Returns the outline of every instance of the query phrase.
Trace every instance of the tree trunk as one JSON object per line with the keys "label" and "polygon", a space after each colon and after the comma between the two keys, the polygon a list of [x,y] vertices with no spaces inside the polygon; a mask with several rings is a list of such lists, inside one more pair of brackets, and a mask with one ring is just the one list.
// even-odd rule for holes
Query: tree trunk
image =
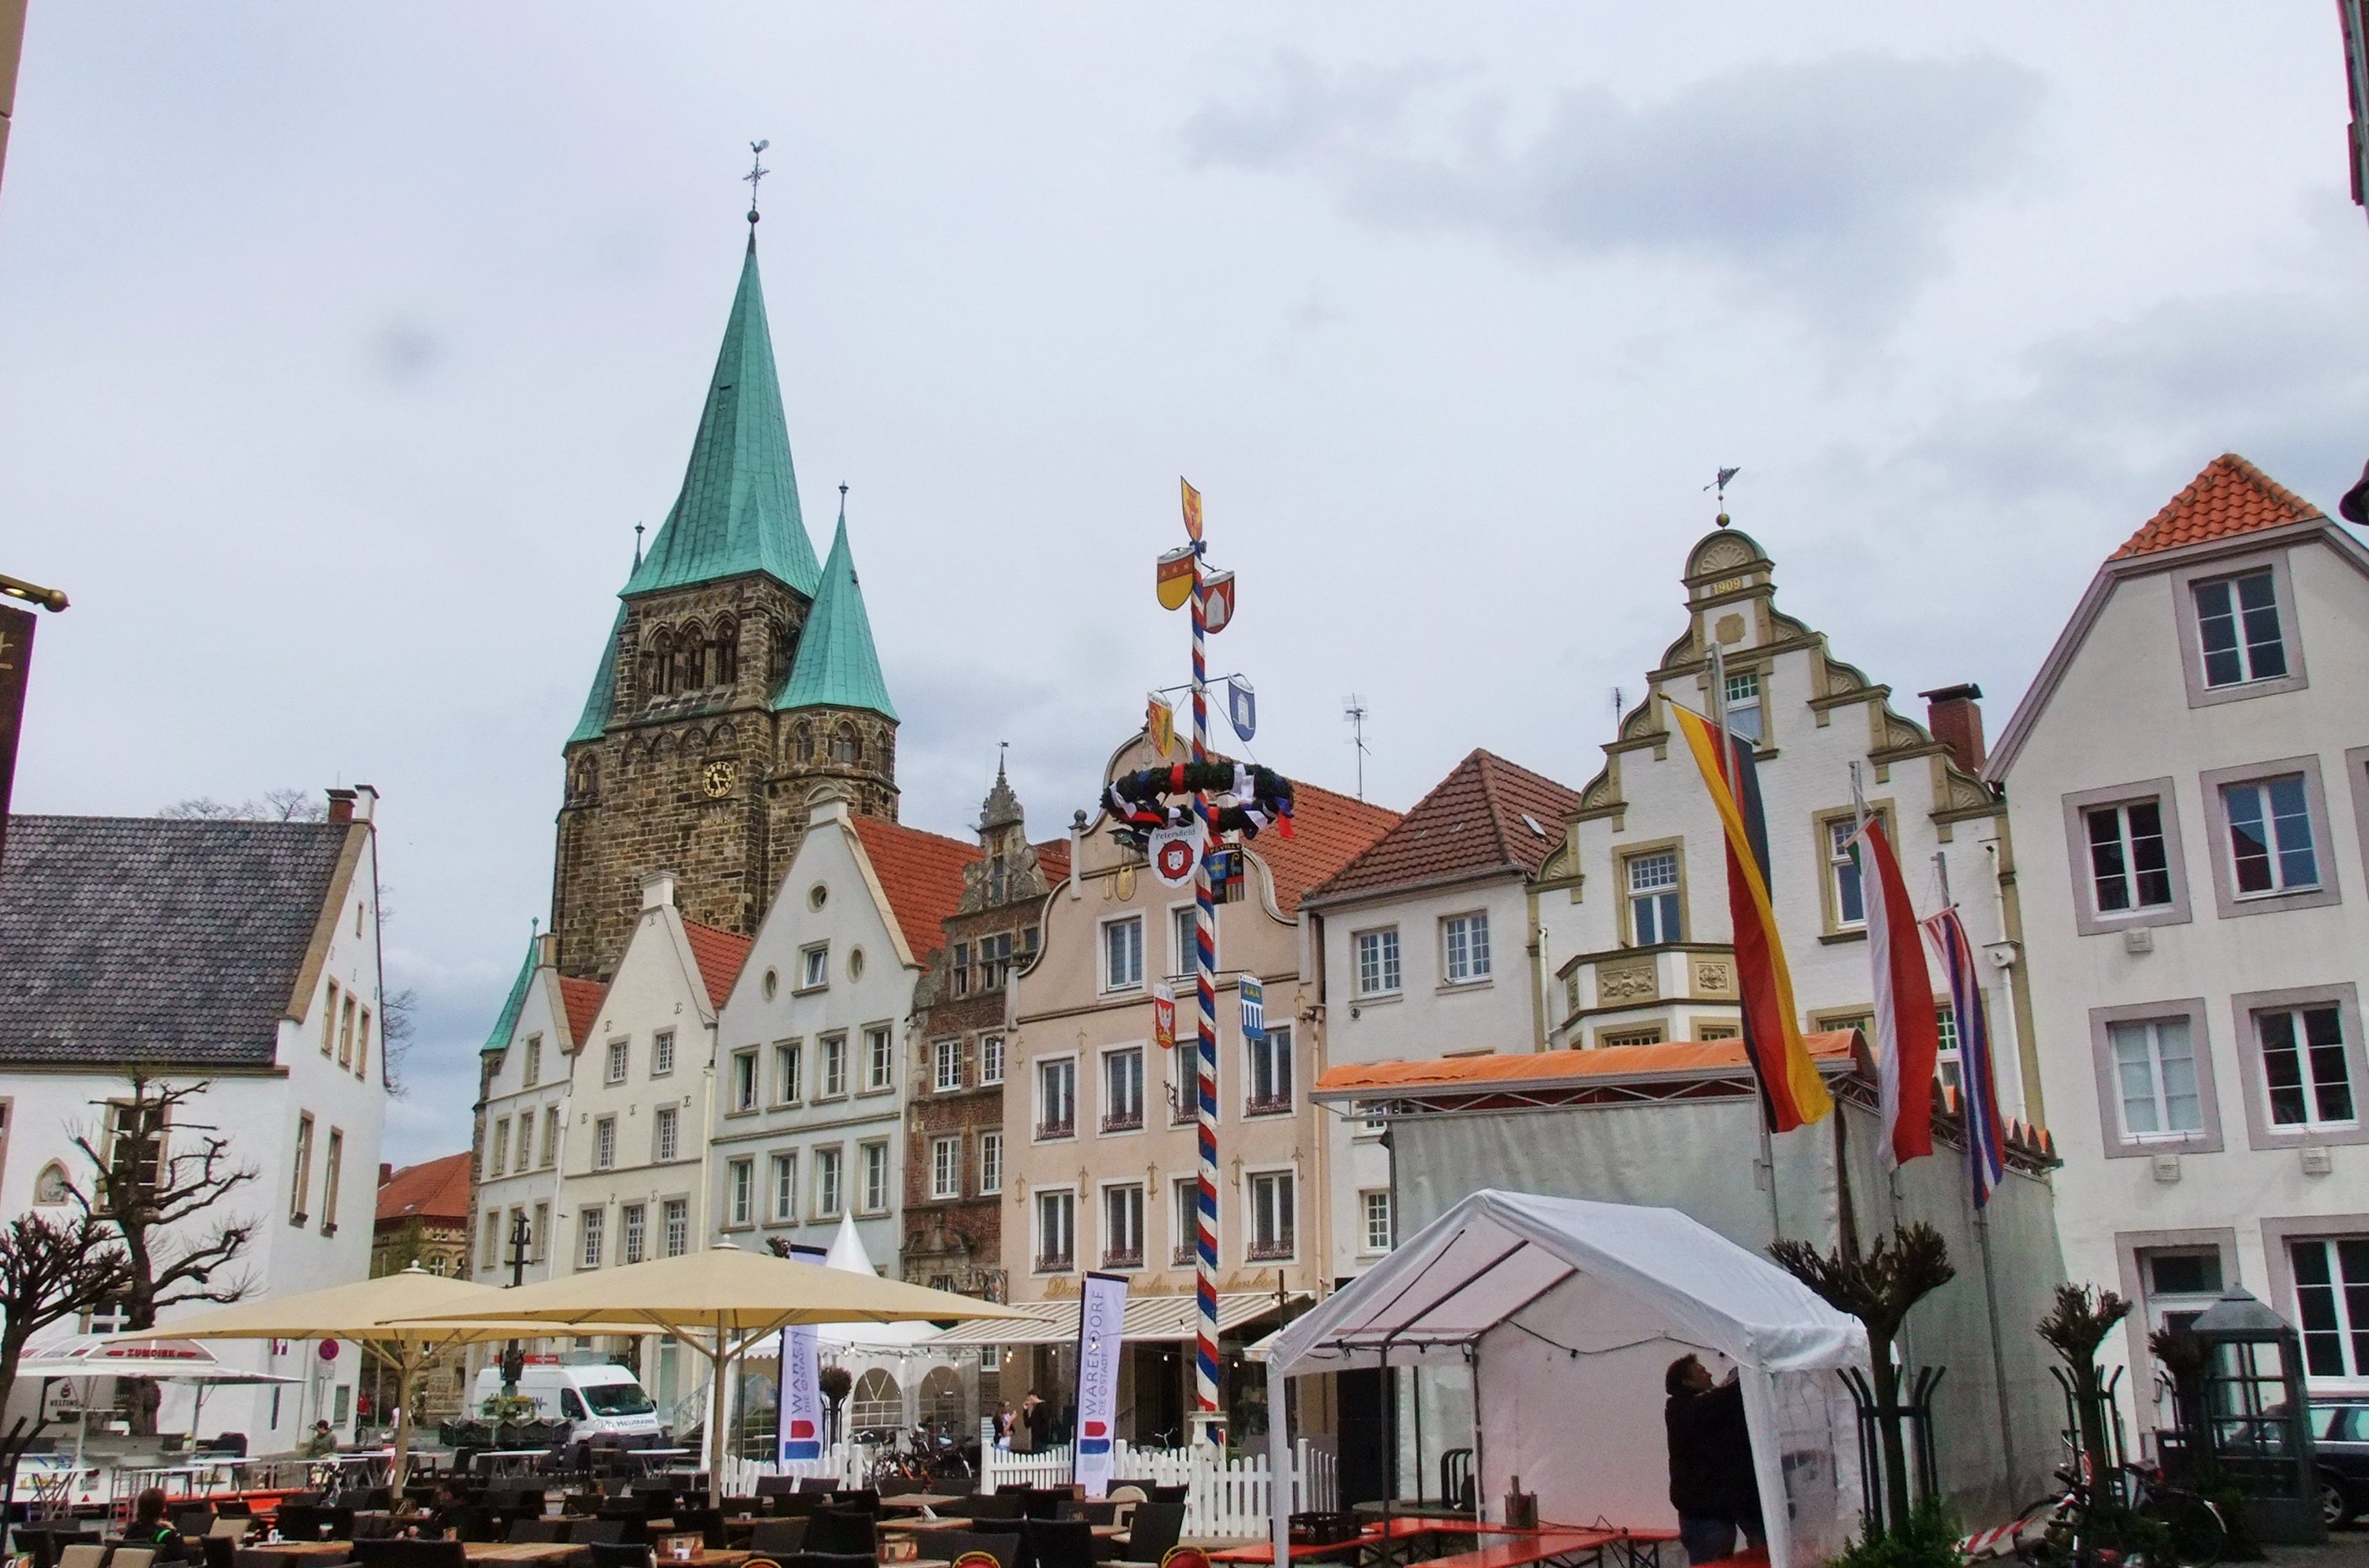
{"label": "tree trunk", "polygon": [[1878,1409],[1876,1416],[1884,1472],[1883,1481],[1887,1531],[1896,1533],[1905,1528],[1911,1509],[1906,1455],[1898,1402],[1898,1379],[1892,1338],[1871,1331],[1869,1335],[1871,1382]]}

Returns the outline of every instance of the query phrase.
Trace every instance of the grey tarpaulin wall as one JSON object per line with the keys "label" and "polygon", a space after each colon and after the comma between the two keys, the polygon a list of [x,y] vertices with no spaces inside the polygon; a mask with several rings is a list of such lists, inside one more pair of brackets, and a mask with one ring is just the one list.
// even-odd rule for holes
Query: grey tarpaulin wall
{"label": "grey tarpaulin wall", "polygon": [[[2046,1181],[2012,1170],[1989,1204],[1989,1228],[2010,1433],[2003,1439],[1988,1314],[1963,1151],[1937,1141],[1935,1153],[1889,1176],[1880,1169],[1874,1113],[1843,1100],[1853,1203],[1861,1237],[1921,1219],[1946,1237],[1958,1276],[1911,1313],[1902,1352],[1910,1364],[1947,1366],[1936,1400],[1936,1448],[1942,1485],[1968,1527],[1997,1521],[2047,1490],[2062,1452],[2063,1406],[2034,1328],[2065,1273]],[[1394,1179],[1405,1234],[1419,1229],[1471,1193],[1486,1187],[1677,1208],[1736,1243],[1757,1253],[1772,1239],[1769,1195],[1755,1177],[1759,1141],[1757,1104],[1742,1098],[1399,1116],[1390,1124]],[[1831,1250],[1841,1235],[1834,1133],[1826,1122],[1774,1139],[1779,1203],[1785,1232]],[[1469,1442],[1472,1420],[1468,1381],[1451,1373],[1426,1376],[1423,1402],[1427,1470],[1442,1448]],[[1661,1441],[1659,1410],[1640,1413],[1640,1440]],[[2012,1471],[2002,1451],[2012,1443]]]}

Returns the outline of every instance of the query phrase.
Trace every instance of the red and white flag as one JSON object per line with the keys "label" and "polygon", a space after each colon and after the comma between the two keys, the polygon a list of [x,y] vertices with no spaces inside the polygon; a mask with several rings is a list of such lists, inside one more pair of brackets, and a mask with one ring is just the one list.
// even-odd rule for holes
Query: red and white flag
{"label": "red and white flag", "polygon": [[1885,1164],[1892,1167],[1932,1152],[1930,1120],[1940,1045],[1935,1003],[1919,930],[1895,855],[1877,816],[1870,815],[1851,840],[1859,852],[1873,988],[1875,1042],[1881,1095]]}

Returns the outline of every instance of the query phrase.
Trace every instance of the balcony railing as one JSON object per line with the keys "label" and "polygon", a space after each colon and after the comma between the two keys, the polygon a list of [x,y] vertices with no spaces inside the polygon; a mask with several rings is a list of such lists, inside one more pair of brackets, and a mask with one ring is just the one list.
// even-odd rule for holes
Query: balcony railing
{"label": "balcony railing", "polygon": [[1038,1140],[1071,1138],[1075,1133],[1075,1120],[1073,1115],[1056,1120],[1040,1120],[1036,1127],[1036,1136]]}
{"label": "balcony railing", "polygon": [[1246,1251],[1247,1260],[1254,1262],[1268,1262],[1286,1261],[1291,1258],[1294,1253],[1293,1238],[1288,1234],[1280,1237],[1252,1240]]}
{"label": "balcony railing", "polygon": [[1115,1111],[1104,1115],[1101,1119],[1101,1130],[1105,1133],[1141,1129],[1145,1123],[1142,1109],[1139,1106],[1133,1109]]}
{"label": "balcony railing", "polygon": [[1129,1269],[1141,1267],[1143,1264],[1143,1252],[1139,1248],[1131,1250],[1114,1250],[1106,1252],[1103,1259],[1102,1266],[1108,1269]]}
{"label": "balcony railing", "polygon": [[1036,1273],[1053,1273],[1069,1272],[1074,1268],[1074,1257],[1072,1253],[1067,1251],[1058,1253],[1039,1253],[1035,1260]]}
{"label": "balcony railing", "polygon": [[1293,1096],[1288,1092],[1278,1095],[1251,1097],[1245,1102],[1244,1116],[1249,1116],[1285,1115],[1291,1113],[1294,1107]]}

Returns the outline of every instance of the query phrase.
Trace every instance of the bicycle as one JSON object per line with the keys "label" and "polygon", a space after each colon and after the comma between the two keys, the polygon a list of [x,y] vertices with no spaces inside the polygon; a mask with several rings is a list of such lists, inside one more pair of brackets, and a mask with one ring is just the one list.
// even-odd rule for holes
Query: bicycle
{"label": "bicycle", "polygon": [[[2218,1506],[2197,1492],[2169,1481],[2157,1468],[2128,1463],[2121,1468],[2128,1485],[2128,1503],[2101,1508],[2092,1498],[2092,1488],[2080,1469],[2068,1465],[2055,1471],[2066,1489],[2030,1505],[2008,1524],[1972,1538],[1965,1544],[1970,1562],[2008,1556],[2038,1568],[2064,1568],[2065,1564],[2111,1563],[2137,1568],[2214,1568],[2227,1550],[2230,1530]],[[2160,1532],[2160,1545],[2149,1539]]]}

